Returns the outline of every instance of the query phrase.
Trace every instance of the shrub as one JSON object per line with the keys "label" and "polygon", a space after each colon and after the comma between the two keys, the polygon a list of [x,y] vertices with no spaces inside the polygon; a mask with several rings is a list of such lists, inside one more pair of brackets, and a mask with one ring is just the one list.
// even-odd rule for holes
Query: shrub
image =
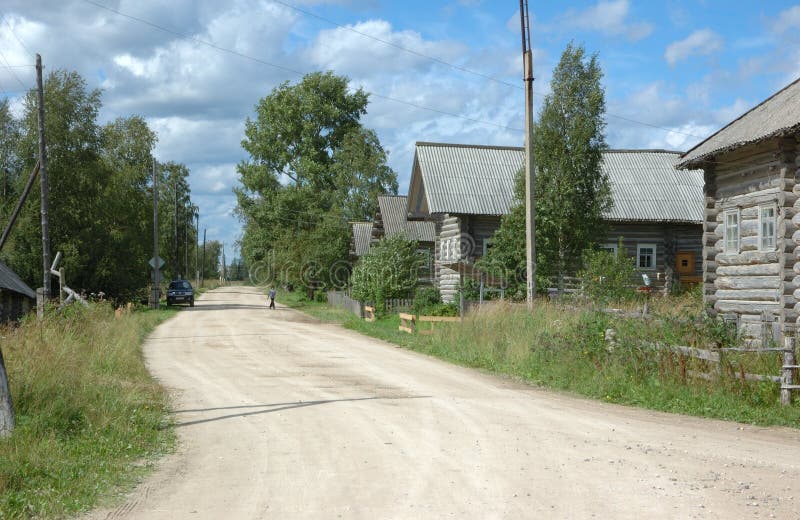
{"label": "shrub", "polygon": [[416,290],[414,297],[414,312],[418,314],[424,314],[424,311],[430,307],[441,303],[441,298],[440,291],[435,287],[425,286],[427,287],[421,287]]}
{"label": "shrub", "polygon": [[429,306],[424,309],[424,313],[420,312],[421,315],[451,317],[460,316],[459,307],[454,303],[439,303]]}
{"label": "shrub", "polygon": [[369,253],[360,259],[351,276],[351,293],[353,297],[366,303],[372,303],[379,311],[384,309],[386,300],[396,298],[406,298],[412,294],[417,285],[423,259],[417,249],[417,242],[408,240],[400,234],[390,238],[385,238],[371,248]]}
{"label": "shrub", "polygon": [[636,274],[634,258],[628,257],[621,252],[616,254],[601,250],[588,250],[583,253],[584,268],[577,276],[582,279],[583,292],[593,300],[601,304],[611,301],[618,301],[630,299],[635,296],[635,292],[631,284]]}

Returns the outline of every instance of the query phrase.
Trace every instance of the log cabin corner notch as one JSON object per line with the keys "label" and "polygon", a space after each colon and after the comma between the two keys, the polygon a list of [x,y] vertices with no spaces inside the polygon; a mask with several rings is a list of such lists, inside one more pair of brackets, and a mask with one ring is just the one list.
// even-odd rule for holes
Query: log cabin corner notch
{"label": "log cabin corner notch", "polygon": [[797,258],[800,253],[800,213],[798,177],[798,139],[800,135],[800,80],[796,80],[736,119],[684,154],[676,167],[680,169],[704,169],[703,280],[704,301],[710,313],[736,321],[743,336],[757,343],[770,338],[781,343],[783,334],[796,328],[800,307],[800,263]]}

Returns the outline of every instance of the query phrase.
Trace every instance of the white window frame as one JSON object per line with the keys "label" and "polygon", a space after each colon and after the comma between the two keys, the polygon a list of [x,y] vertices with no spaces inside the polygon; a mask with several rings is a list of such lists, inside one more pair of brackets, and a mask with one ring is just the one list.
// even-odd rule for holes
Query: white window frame
{"label": "white window frame", "polygon": [[[777,219],[778,221],[777,206],[776,202],[771,204],[761,205],[758,208],[758,251],[775,251],[777,248]],[[764,218],[763,213],[766,210],[772,210],[772,237],[764,237],[763,230]],[[771,238],[772,244],[765,244],[764,240],[767,238]]]}
{"label": "white window frame", "polygon": [[[637,269],[651,271],[656,269],[657,263],[657,244],[653,243],[637,243],[637,250],[636,261]],[[652,249],[652,266],[646,267],[641,265],[641,250],[646,248]]]}
{"label": "white window frame", "polygon": [[492,244],[493,240],[492,238],[483,238],[482,243],[483,254],[481,255],[485,258],[487,254],[489,249]]}
{"label": "white window frame", "polygon": [[[723,250],[725,253],[738,254],[741,248],[741,212],[739,207],[734,209],[729,209],[724,211],[723,218]],[[736,232],[735,243],[735,248],[729,247],[729,229],[728,220],[731,216],[736,217],[736,224],[735,228]]]}
{"label": "white window frame", "polygon": [[459,237],[449,237],[445,239],[442,239],[440,247],[440,257],[443,262],[454,262],[460,260],[460,241]]}

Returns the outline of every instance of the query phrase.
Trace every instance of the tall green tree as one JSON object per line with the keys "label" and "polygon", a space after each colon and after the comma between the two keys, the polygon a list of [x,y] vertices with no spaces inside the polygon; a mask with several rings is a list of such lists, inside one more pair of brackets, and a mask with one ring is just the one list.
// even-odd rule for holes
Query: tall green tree
{"label": "tall green tree", "polygon": [[126,296],[149,283],[149,269],[145,261],[152,256],[152,214],[151,169],[153,158],[152,154],[156,141],[156,135],[139,116],[117,118],[100,129],[102,164],[109,173],[107,181],[102,187],[103,195],[102,213],[99,217],[104,224],[107,241],[107,246],[94,253],[99,256],[95,276],[107,293],[119,296]]}
{"label": "tall green tree", "polygon": [[[193,278],[194,252],[196,245],[196,231],[194,225],[194,216],[197,210],[191,200],[191,190],[188,179],[190,171],[184,164],[171,161],[159,165],[159,222],[160,234],[159,254],[165,261],[164,273],[168,280],[180,277]],[[187,252],[190,260],[187,267]]]}
{"label": "tall green tree", "polygon": [[612,205],[609,179],[602,171],[602,153],[606,149],[605,134],[605,99],[602,76],[597,54],[587,56],[583,46],[570,43],[562,55],[551,80],[551,93],[546,96],[534,131],[533,144],[535,152],[536,180],[536,209],[537,255],[546,271],[558,275],[559,287],[563,288],[563,277],[568,270],[577,270],[581,264],[581,252],[605,237],[606,226],[602,216]]}
{"label": "tall green tree", "polygon": [[[134,296],[150,283],[150,270],[146,262],[152,254],[152,153],[157,137],[140,116],[121,117],[101,127],[97,121],[101,103],[101,91],[88,89],[83,78],[78,73],[58,70],[48,74],[44,84],[45,126],[48,148],[48,174],[50,189],[50,235],[52,252],[61,251],[68,284],[74,289],[105,293],[116,298],[126,299]],[[13,191],[4,205],[5,210],[14,203],[38,157],[37,94],[32,90],[25,96],[23,116],[17,122],[8,113],[7,104],[0,102],[0,148],[3,164],[12,171]],[[41,233],[39,184],[35,183],[10,239],[2,252],[4,260],[33,287],[41,285]],[[161,173],[160,236],[162,253],[172,251],[174,205],[164,202],[173,201],[176,188],[179,195],[179,235],[181,247],[194,247],[196,236],[192,225],[195,208],[191,203],[187,168],[181,164],[169,163]]]}
{"label": "tall green tree", "polygon": [[396,174],[386,165],[386,155],[374,132],[363,127],[360,121],[366,110],[369,96],[360,89],[350,93],[347,78],[327,72],[309,74],[296,84],[283,83],[257,104],[255,118],[247,120],[242,145],[251,157],[237,166],[243,188],[237,190],[239,216],[244,222],[242,253],[249,266],[268,259],[276,264],[274,268],[286,281],[331,284],[332,265],[347,258],[349,241],[348,221],[369,219],[376,211],[376,195],[397,192]]}
{"label": "tall green tree", "polygon": [[[602,154],[605,149],[605,109],[604,90],[601,83],[602,74],[596,54],[587,57],[584,47],[569,43],[553,73],[551,93],[546,96],[534,132],[533,146],[536,175],[536,236],[537,284],[541,287],[548,276],[557,275],[559,287],[563,287],[563,275],[580,269],[582,252],[604,238],[607,227],[602,217],[612,204],[609,180],[602,170]],[[524,177],[520,171],[515,187],[516,206],[505,216],[492,242],[493,246],[482,264],[489,271],[509,279],[511,292],[519,296],[524,295],[525,250]]]}
{"label": "tall green tree", "polygon": [[15,182],[18,177],[23,174],[20,170],[22,166],[18,156],[16,148],[19,140],[19,123],[11,113],[8,100],[4,99],[0,101],[0,174],[2,178],[0,189],[0,216],[6,217],[10,209],[14,207],[16,200]]}
{"label": "tall green tree", "polygon": [[[101,103],[99,90],[88,90],[84,80],[76,72],[54,71],[47,76],[44,87],[46,133],[48,141],[48,172],[50,199],[49,223],[52,252],[60,251],[64,253],[63,265],[69,277],[68,282],[73,288],[100,289],[95,276],[98,257],[92,253],[102,250],[108,242],[108,232],[102,225],[103,186],[111,174],[101,160],[101,141],[97,118]],[[41,230],[38,201],[40,197],[38,183],[31,192],[6,251],[12,267],[27,281],[35,286],[41,285]],[[33,90],[28,92],[24,100],[24,112],[21,122],[21,135],[18,145],[18,155],[23,161],[23,171],[28,172],[32,169],[38,156],[37,94]],[[18,190],[26,180],[27,174],[18,178]]]}

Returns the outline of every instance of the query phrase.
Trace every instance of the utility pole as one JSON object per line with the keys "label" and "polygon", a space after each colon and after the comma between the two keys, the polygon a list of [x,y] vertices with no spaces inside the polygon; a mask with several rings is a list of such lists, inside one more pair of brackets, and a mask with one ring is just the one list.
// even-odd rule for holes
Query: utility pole
{"label": "utility pole", "polygon": [[206,254],[206,236],[207,228],[204,228],[203,252],[202,256],[201,277],[201,288],[204,284],[205,276]]}
{"label": "utility pole", "polygon": [[533,309],[536,287],[535,227],[535,173],[532,138],[533,134],[533,88],[532,51],[530,33],[530,19],[528,5],[528,0],[520,0],[521,31],[525,89],[525,188],[526,242],[527,303],[529,311]]}
{"label": "utility pole", "polygon": [[177,178],[173,179],[174,191],[174,255],[174,263],[175,273],[173,273],[174,279],[180,279],[180,260],[178,246],[178,187]]}
{"label": "utility pole", "polygon": [[196,208],[195,216],[196,222],[196,230],[195,228],[196,233],[195,256],[195,263],[196,285],[199,287],[200,274],[198,261],[199,249],[199,208]]}
{"label": "utility pole", "polygon": [[224,286],[227,278],[226,271],[225,245],[224,241],[222,244],[222,255],[221,253],[222,258],[221,279],[221,284]]}
{"label": "utility pole", "polygon": [[152,166],[153,182],[153,255],[154,263],[153,284],[151,302],[151,307],[155,309],[159,309],[160,295],[160,276],[159,253],[158,198],[158,172],[156,159],[154,157]]}
{"label": "utility pole", "polygon": [[[189,247],[188,243],[189,237],[189,226],[190,228],[189,220],[191,219],[191,215],[186,215],[190,218],[184,221],[185,240],[184,241],[184,260],[185,258],[184,267],[185,279],[190,280],[191,276],[189,268]],[[188,208],[184,208],[185,210]]]}
{"label": "utility pole", "polygon": [[49,299],[51,293],[50,266],[49,210],[49,193],[47,171],[46,167],[47,163],[45,133],[44,106],[44,100],[41,55],[36,54],[37,95],[38,107],[38,134],[39,156],[39,172],[41,199],[42,256],[43,264],[43,303]]}

